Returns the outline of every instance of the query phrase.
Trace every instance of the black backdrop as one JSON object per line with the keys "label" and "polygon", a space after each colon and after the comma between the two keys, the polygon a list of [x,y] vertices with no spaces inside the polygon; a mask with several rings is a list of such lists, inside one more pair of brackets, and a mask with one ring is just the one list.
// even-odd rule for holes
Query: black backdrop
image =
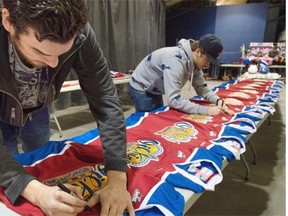
{"label": "black backdrop", "polygon": [[165,46],[165,5],[163,0],[88,0],[89,12],[89,20],[95,32],[104,54],[110,66],[110,69],[116,71],[124,71],[130,69],[134,69],[137,64],[150,52],[158,48]]}

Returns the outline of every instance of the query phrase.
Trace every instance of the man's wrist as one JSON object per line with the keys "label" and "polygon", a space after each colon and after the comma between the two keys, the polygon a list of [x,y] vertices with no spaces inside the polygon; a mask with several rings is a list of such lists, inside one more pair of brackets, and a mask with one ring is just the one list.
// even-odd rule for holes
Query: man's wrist
{"label": "man's wrist", "polygon": [[118,171],[110,170],[111,171],[107,171],[108,182],[109,180],[111,181],[115,181],[124,182],[126,185],[127,179],[127,173],[122,171]]}
{"label": "man's wrist", "polygon": [[37,205],[39,204],[37,199],[36,196],[39,191],[39,187],[41,192],[41,188],[43,185],[42,183],[35,179],[33,179],[33,180],[29,182],[25,188],[23,190],[21,194],[21,195],[35,205],[39,206]]}
{"label": "man's wrist", "polygon": [[216,101],[216,104],[218,107],[219,101],[223,101],[223,99],[222,98],[218,98]]}

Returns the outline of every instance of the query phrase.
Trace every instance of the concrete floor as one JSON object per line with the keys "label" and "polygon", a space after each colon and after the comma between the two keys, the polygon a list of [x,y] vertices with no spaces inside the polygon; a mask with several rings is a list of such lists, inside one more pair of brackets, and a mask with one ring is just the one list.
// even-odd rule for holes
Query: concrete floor
{"label": "concrete floor", "polygon": [[[275,108],[277,110],[271,118],[271,126],[267,121],[263,123],[256,133],[252,136],[251,140],[256,150],[258,155],[256,164],[252,164],[253,155],[251,150],[248,146],[245,155],[252,173],[248,181],[244,179],[245,175],[245,170],[242,161],[233,161],[223,170],[224,179],[216,188],[215,192],[205,192],[188,211],[185,216],[209,215],[250,216],[254,215],[263,216],[284,216],[286,211],[285,202],[286,204],[286,116],[286,86],[283,87],[280,101]],[[53,122],[51,125],[53,129],[51,135],[51,140],[62,140],[69,137],[73,137],[84,133],[96,127],[94,120],[88,109],[87,105],[83,105],[53,112],[57,116],[63,130],[63,136],[60,138],[56,126]],[[185,87],[182,92],[184,96],[189,97],[196,95],[194,91]],[[134,112],[134,108],[130,106],[125,106],[125,117]],[[209,88],[218,85],[224,81],[207,81]]]}

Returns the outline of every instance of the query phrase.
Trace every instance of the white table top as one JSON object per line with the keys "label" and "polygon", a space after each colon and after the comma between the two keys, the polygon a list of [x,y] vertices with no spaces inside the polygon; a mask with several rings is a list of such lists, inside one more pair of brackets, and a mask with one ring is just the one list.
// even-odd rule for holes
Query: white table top
{"label": "white table top", "polygon": [[[65,81],[63,84],[61,89],[60,92],[68,92],[78,90],[82,89],[81,88],[79,84],[79,80],[68,80],[70,81]],[[131,75],[125,75],[125,77],[113,78],[113,81],[115,85],[121,84],[128,83],[131,77]]]}
{"label": "white table top", "polygon": [[15,212],[6,207],[6,205],[4,205],[1,201],[0,204],[0,214],[3,216],[18,216],[20,215]]}
{"label": "white table top", "polygon": [[[241,68],[247,66],[243,64],[222,64],[219,66],[224,67],[239,67]],[[270,68],[285,69],[286,67],[286,65],[269,65],[268,67]]]}
{"label": "white table top", "polygon": [[244,67],[247,65],[239,64],[221,64],[220,67],[238,67],[236,68],[241,67],[239,68]]}
{"label": "white table top", "polygon": [[286,67],[286,65],[271,65],[267,67],[272,68],[277,68],[282,69],[280,68],[285,69]]}

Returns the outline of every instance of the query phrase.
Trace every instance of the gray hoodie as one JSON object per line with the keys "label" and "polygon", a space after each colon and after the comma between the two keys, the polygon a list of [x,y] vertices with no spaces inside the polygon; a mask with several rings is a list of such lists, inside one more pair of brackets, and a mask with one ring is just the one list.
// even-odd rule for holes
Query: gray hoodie
{"label": "gray hoodie", "polygon": [[188,80],[190,80],[197,94],[212,103],[216,103],[219,96],[207,87],[205,80],[203,77],[203,71],[195,68],[192,56],[192,51],[190,45],[190,41],[185,39],[181,39],[178,44],[178,46],[161,48],[153,52],[147,56],[141,61],[132,74],[132,78],[130,81],[130,85],[137,90],[149,92],[155,95],[161,95],[165,94],[169,106],[171,107],[187,113],[191,113],[208,114],[208,107],[196,104],[181,96],[181,90]]}

